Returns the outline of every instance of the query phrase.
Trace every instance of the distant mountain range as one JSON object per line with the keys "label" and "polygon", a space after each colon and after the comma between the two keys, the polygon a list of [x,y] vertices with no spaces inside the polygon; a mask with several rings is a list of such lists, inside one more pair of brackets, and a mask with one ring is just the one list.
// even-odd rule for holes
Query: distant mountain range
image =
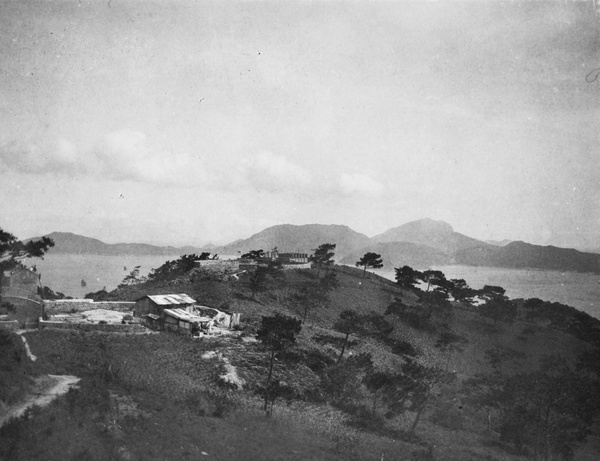
{"label": "distant mountain range", "polygon": [[455,232],[449,223],[428,219],[423,219],[402,225],[370,238],[343,225],[322,225],[318,224],[298,225],[285,224],[270,227],[246,239],[242,239],[223,246],[183,247],[159,246],[129,243],[107,244],[96,239],[69,233],[57,232],[46,235],[56,242],[50,253],[67,253],[109,255],[182,255],[206,251],[223,255],[234,255],[257,249],[270,250],[277,247],[280,252],[295,252],[310,253],[322,243],[336,243],[336,260],[343,264],[354,264],[366,252],[381,253],[386,269],[407,265],[420,269],[438,265],[454,264],[511,268],[527,268],[600,273],[600,255],[551,246],[540,246],[518,241],[494,241],[486,242]]}
{"label": "distant mountain range", "polygon": [[[148,244],[132,243],[127,243],[107,244],[97,239],[66,232],[54,232],[45,236],[51,238],[55,242],[55,246],[50,249],[49,253],[85,254],[102,255],[177,255],[196,253],[200,253],[202,249],[190,246],[185,246],[180,248],[169,246],[157,246]],[[35,240],[40,237],[25,240]]]}

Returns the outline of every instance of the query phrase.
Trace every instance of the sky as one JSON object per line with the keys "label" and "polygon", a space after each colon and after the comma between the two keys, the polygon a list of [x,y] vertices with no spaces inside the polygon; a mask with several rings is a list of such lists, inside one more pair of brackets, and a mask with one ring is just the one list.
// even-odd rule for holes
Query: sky
{"label": "sky", "polygon": [[0,1],[0,227],[24,239],[62,230],[97,238],[108,243],[129,242],[180,245],[224,244],[277,224],[343,224],[370,237],[413,220],[427,217],[447,221],[457,231],[479,239],[508,239],[581,248],[600,248],[600,78],[594,81],[594,69],[600,68],[600,20],[590,1],[520,1],[483,0],[209,2],[205,1],[26,1]]}

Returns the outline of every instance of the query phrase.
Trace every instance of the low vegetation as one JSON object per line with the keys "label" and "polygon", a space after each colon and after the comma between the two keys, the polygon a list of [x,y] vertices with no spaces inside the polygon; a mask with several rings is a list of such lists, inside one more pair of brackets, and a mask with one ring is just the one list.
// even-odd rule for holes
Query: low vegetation
{"label": "low vegetation", "polygon": [[[160,292],[187,293],[202,303],[243,314],[239,336],[198,340],[174,334],[122,335],[43,331],[25,334],[39,361],[31,363],[22,358],[6,364],[14,382],[47,373],[81,376],[81,386],[42,411],[36,409],[0,428],[0,459],[20,460],[31,459],[196,459],[203,456],[226,460],[246,459],[399,460],[571,460],[582,450],[599,450],[587,439],[600,414],[600,322],[572,308],[535,299],[509,300],[500,286],[473,290],[462,280],[447,280],[440,271],[417,271],[407,266],[397,268],[397,283],[366,273],[365,266],[379,258],[369,256],[356,268],[332,265],[333,244],[324,244],[313,255],[314,269],[283,271],[267,266],[263,285],[254,280],[255,273],[236,278],[217,277],[205,268],[194,268],[186,257],[157,269],[147,280],[129,283],[103,297],[129,299]],[[234,366],[242,388],[223,378]],[[20,343],[11,335],[3,336],[17,352]]]}

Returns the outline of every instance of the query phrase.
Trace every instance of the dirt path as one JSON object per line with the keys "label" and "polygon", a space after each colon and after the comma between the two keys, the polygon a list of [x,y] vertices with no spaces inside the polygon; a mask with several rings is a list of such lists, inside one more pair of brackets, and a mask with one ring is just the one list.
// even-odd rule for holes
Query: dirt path
{"label": "dirt path", "polygon": [[68,375],[47,375],[58,382],[48,389],[42,394],[30,395],[25,401],[11,407],[8,407],[5,414],[0,415],[0,427],[11,418],[21,416],[26,410],[28,408],[34,405],[37,405],[42,407],[47,405],[57,397],[64,394],[79,382],[80,378]]}
{"label": "dirt path", "polygon": [[16,333],[21,336],[22,339],[25,346],[26,351],[27,355],[31,361],[36,361],[37,357],[34,355],[32,353],[28,343],[26,339],[23,335],[23,333],[27,333],[29,331],[36,331],[34,330],[18,330]]}

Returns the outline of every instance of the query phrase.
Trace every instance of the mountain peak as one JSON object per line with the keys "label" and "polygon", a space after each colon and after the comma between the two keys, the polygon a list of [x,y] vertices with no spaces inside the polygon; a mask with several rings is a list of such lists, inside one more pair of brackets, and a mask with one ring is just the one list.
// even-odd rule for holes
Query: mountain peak
{"label": "mountain peak", "polygon": [[424,232],[429,232],[450,233],[454,232],[453,227],[448,223],[444,221],[438,220],[434,220],[430,218],[424,218],[422,219],[407,223],[401,227],[409,227],[420,228]]}
{"label": "mountain peak", "polygon": [[372,238],[372,242],[378,243],[393,242],[406,242],[423,245],[427,245],[448,254],[451,254],[461,249],[477,246],[485,243],[458,233],[454,232],[453,227],[446,222],[429,218],[413,221],[389,230]]}

